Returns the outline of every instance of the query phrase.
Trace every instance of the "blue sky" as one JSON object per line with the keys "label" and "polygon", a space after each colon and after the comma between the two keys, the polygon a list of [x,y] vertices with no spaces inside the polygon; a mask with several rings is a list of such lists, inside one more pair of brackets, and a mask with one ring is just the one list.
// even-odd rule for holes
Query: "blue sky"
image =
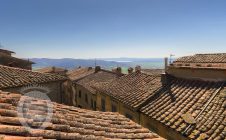
{"label": "blue sky", "polygon": [[205,53],[226,52],[226,0],[0,0],[0,41],[5,49],[10,49],[16,52],[19,57],[76,58],[133,57],[160,57],[169,56],[169,54],[174,54],[178,56],[188,55],[196,53]]}

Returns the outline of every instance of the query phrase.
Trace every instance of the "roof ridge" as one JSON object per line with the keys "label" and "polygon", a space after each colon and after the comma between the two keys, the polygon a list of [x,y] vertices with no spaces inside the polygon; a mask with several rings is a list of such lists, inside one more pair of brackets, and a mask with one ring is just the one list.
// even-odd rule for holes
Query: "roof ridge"
{"label": "roof ridge", "polygon": [[[226,53],[197,53],[199,54],[194,54],[197,55],[226,55]],[[194,56],[194,55],[193,54],[193,56]]]}
{"label": "roof ridge", "polygon": [[[22,71],[26,72],[37,73],[47,75],[53,75],[50,73],[44,73],[36,71],[29,70],[20,68],[7,66],[3,65],[0,65],[0,67],[11,69]],[[55,75],[55,74],[54,73],[54,75]]]}

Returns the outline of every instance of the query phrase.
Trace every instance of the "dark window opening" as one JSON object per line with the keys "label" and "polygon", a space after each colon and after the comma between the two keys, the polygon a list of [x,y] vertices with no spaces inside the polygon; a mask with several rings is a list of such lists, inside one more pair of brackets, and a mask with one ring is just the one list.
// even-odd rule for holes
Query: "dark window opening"
{"label": "dark window opening", "polygon": [[115,105],[112,105],[112,112],[117,112],[117,109]]}
{"label": "dark window opening", "polygon": [[96,101],[94,101],[94,105],[92,106],[94,106],[94,110],[96,110]]}
{"label": "dark window opening", "polygon": [[81,90],[79,90],[79,98],[81,98]]}
{"label": "dark window opening", "polygon": [[158,130],[156,126],[150,124],[150,123],[146,124],[148,125],[148,129],[149,129],[153,132],[158,133]]}
{"label": "dark window opening", "polygon": [[82,106],[80,105],[77,106],[80,108],[82,108]]}
{"label": "dark window opening", "polygon": [[133,120],[133,116],[127,113],[126,112],[125,116],[130,119]]}
{"label": "dark window opening", "polygon": [[106,111],[105,106],[105,99],[102,98],[101,101],[101,109],[104,113]]}
{"label": "dark window opening", "polygon": [[93,103],[93,99],[91,99],[91,108],[93,109],[94,108]]}
{"label": "dark window opening", "polygon": [[86,93],[85,96],[85,102],[88,103],[88,97]]}

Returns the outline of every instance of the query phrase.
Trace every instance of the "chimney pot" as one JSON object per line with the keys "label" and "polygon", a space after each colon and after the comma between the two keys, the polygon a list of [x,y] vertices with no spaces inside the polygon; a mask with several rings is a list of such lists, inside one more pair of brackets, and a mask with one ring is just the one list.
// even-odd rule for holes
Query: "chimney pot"
{"label": "chimney pot", "polygon": [[112,71],[120,75],[121,73],[122,75],[122,71],[121,67],[117,67],[117,68],[112,69]]}
{"label": "chimney pot", "polygon": [[132,73],[133,72],[133,68],[131,67],[129,68],[128,69],[128,74]]}
{"label": "chimney pot", "polygon": [[136,66],[135,68],[135,72],[140,73],[141,73],[141,66]]}
{"label": "chimney pot", "polygon": [[54,65],[52,68],[53,72],[56,72],[56,67]]}
{"label": "chimney pot", "polygon": [[96,66],[95,68],[95,72],[97,72],[101,70],[101,67],[100,66]]}

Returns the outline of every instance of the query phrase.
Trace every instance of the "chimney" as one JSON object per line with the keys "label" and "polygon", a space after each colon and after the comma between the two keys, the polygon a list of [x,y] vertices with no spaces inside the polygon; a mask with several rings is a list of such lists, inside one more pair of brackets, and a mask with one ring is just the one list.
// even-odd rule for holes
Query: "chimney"
{"label": "chimney", "polygon": [[122,70],[121,67],[116,67],[118,68],[114,68],[113,67],[112,72],[118,73],[116,74],[120,75],[122,74]]}
{"label": "chimney", "polygon": [[88,71],[92,70],[92,67],[88,67]]}
{"label": "chimney", "polygon": [[116,73],[120,75],[121,73],[122,75],[122,71],[121,67],[117,67],[116,69]]}
{"label": "chimney", "polygon": [[141,65],[140,67],[139,65],[135,67],[135,72],[140,73],[141,73]]}
{"label": "chimney", "polygon": [[52,68],[53,72],[56,72],[56,67],[54,65]]}
{"label": "chimney", "polygon": [[161,76],[161,80],[162,86],[166,86],[167,85],[171,82],[171,78],[172,78],[169,74],[165,73],[162,73]]}
{"label": "chimney", "polygon": [[165,73],[167,72],[168,64],[168,57],[165,57],[164,59],[165,65],[164,69]]}
{"label": "chimney", "polygon": [[128,69],[128,74],[131,74],[133,72],[133,68],[131,67],[129,68]]}
{"label": "chimney", "polygon": [[96,66],[95,69],[95,73],[96,73],[101,70],[101,67],[100,66]]}

